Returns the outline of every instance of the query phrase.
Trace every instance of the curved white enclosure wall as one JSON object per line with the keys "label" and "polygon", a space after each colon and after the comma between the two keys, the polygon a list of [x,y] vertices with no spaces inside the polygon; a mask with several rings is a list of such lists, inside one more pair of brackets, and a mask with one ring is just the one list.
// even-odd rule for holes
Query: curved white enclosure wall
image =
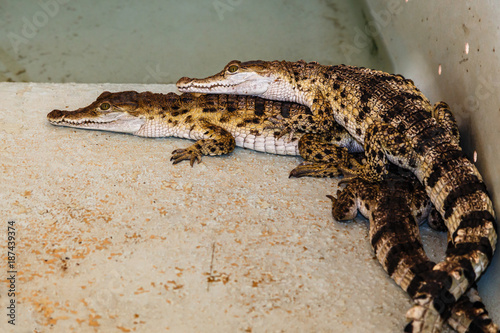
{"label": "curved white enclosure wall", "polygon": [[[366,5],[371,17],[365,31],[366,35],[378,39],[386,46],[393,61],[394,71],[414,80],[432,102],[445,101],[450,105],[459,123],[462,144],[471,159],[477,159],[476,164],[485,180],[497,210],[500,208],[500,157],[499,151],[500,129],[500,97],[498,93],[500,86],[500,27],[499,23],[500,11],[500,3],[493,1],[435,1],[369,0]],[[498,253],[494,258],[493,263],[479,284],[480,291],[494,317],[498,320],[500,301],[500,261]]]}

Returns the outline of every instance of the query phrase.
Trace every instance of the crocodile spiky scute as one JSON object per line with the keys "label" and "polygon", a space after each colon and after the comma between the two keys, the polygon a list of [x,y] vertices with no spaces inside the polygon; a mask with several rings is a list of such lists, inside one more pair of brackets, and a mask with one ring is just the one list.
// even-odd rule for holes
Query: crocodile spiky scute
{"label": "crocodile spiky scute", "polygon": [[414,319],[425,323],[413,332],[439,332],[439,323],[433,320],[443,322],[450,316],[450,308],[482,274],[491,261],[497,243],[496,220],[491,200],[481,176],[475,166],[467,158],[458,144],[456,125],[450,125],[446,103],[438,103],[434,108],[412,81],[403,77],[365,68],[341,65],[335,66],[324,66],[314,62],[260,61],[232,61],[219,73],[203,79],[180,78],[177,85],[181,92],[226,93],[247,94],[275,100],[298,102],[312,108],[309,117],[289,117],[281,128],[288,132],[299,129],[322,135],[326,134],[339,123],[359,142],[364,146],[367,162],[366,167],[356,173],[370,180],[381,180],[387,172],[386,164],[390,162],[412,171],[423,185],[432,202],[444,220],[450,236],[450,241],[445,260],[434,267],[435,272],[428,277],[435,282],[424,286],[416,293],[423,309]]}
{"label": "crocodile spiky scute", "polygon": [[[339,221],[353,220],[358,210],[370,221],[370,241],[377,258],[385,270],[397,284],[413,298],[422,284],[426,283],[425,276],[432,271],[435,263],[429,260],[424,251],[420,237],[418,225],[429,215],[431,205],[422,185],[413,177],[407,178],[393,176],[380,182],[373,183],[359,178],[352,178],[346,187],[338,193],[336,198],[330,196],[333,202],[332,213],[335,219]],[[450,307],[450,314],[448,321],[451,327],[459,332],[483,332],[496,333],[498,329],[489,316],[474,287]],[[412,330],[411,323],[407,328]],[[442,320],[438,315],[436,320]]]}

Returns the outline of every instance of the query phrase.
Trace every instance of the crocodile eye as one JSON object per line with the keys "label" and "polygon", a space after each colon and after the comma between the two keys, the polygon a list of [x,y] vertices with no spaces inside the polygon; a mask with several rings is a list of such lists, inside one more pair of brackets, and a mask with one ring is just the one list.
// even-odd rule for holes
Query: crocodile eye
{"label": "crocodile eye", "polygon": [[234,73],[240,68],[236,65],[232,65],[228,67],[228,72],[230,73]]}
{"label": "crocodile eye", "polygon": [[103,103],[100,105],[100,109],[103,110],[108,110],[110,108],[110,104],[108,103]]}

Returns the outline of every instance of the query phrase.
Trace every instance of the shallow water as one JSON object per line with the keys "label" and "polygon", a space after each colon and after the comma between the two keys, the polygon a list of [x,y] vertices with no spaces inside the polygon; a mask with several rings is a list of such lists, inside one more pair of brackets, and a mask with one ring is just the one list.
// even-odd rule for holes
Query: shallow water
{"label": "shallow water", "polygon": [[383,48],[363,32],[366,20],[360,1],[326,0],[302,1],[298,0],[264,1],[232,0],[197,1],[176,1],[154,0],[146,2],[127,1],[74,1],[64,0],[28,1],[5,0],[0,3],[0,43],[0,81],[112,83],[173,83],[183,76],[206,76],[218,71],[230,60],[278,59],[316,61],[325,64],[345,63],[387,70],[391,68]]}

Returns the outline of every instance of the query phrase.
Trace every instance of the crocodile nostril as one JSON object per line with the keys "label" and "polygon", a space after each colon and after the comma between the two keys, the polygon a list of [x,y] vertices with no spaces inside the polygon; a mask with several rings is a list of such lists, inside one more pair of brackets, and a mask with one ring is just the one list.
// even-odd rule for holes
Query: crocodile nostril
{"label": "crocodile nostril", "polygon": [[54,110],[47,114],[47,118],[51,119],[62,118],[64,115],[64,111],[58,110]]}
{"label": "crocodile nostril", "polygon": [[177,81],[177,85],[186,84],[190,83],[192,80],[191,78],[187,77],[183,77],[181,78]]}

